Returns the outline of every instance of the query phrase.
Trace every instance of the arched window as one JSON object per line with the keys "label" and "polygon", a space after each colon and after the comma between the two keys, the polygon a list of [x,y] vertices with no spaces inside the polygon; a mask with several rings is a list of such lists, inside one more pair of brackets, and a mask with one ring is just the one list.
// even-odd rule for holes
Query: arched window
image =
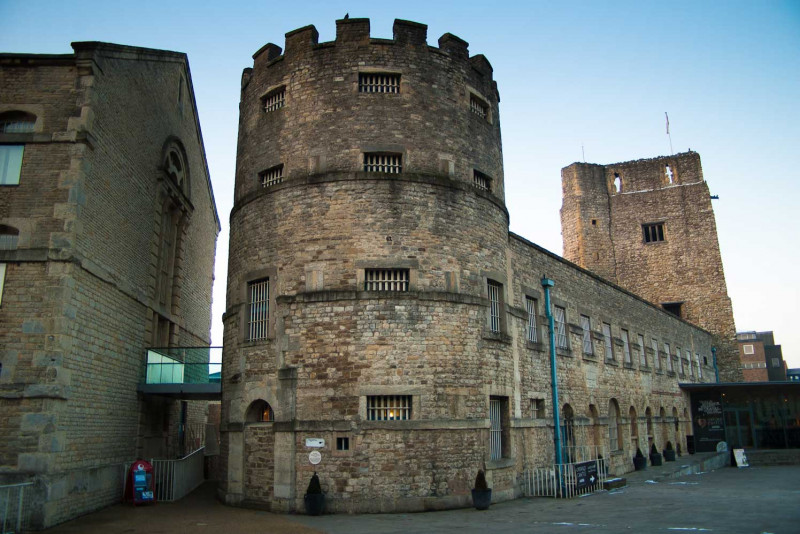
{"label": "arched window", "polygon": [[246,413],[245,420],[247,423],[266,422],[270,422],[274,421],[274,412],[267,401],[259,399],[252,402],[248,408]]}
{"label": "arched window", "polygon": [[631,450],[634,451],[639,447],[638,432],[638,425],[637,414],[635,409],[632,405],[629,410],[630,430],[631,446]]}
{"label": "arched window", "polygon": [[13,250],[17,249],[19,234],[19,230],[13,227],[4,225],[0,225],[0,250]]}
{"label": "arched window", "polygon": [[167,176],[174,185],[188,197],[190,196],[189,179],[190,177],[186,154],[182,144],[175,138],[171,138],[164,144],[163,153],[162,167]]}
{"label": "arched window", "polygon": [[620,428],[620,413],[618,404],[616,400],[612,398],[609,402],[608,429],[609,437],[609,446],[611,451],[615,451],[622,450],[622,444],[620,440],[621,435]]}
{"label": "arched window", "polygon": [[36,120],[36,115],[22,111],[10,111],[0,114],[0,133],[29,133],[34,131]]}

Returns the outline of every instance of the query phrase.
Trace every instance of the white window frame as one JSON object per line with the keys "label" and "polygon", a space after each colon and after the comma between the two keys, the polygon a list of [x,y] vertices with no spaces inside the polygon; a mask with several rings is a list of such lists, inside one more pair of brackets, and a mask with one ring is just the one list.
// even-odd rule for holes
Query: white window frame
{"label": "white window frame", "polygon": [[264,278],[256,280],[247,283],[248,309],[248,341],[256,341],[268,338],[269,326],[269,299],[270,295],[269,278]]}
{"label": "white window frame", "polygon": [[639,334],[637,338],[639,343],[640,351],[640,367],[647,367],[646,349],[643,335]]}
{"label": "white window frame", "polygon": [[752,344],[746,344],[742,346],[743,348],[743,354],[748,355],[754,355],[755,351],[754,350],[754,345]]}
{"label": "white window frame", "polygon": [[681,376],[684,375],[684,371],[685,371],[682,357],[681,356],[681,349],[678,347],[676,347],[676,356],[678,363],[678,371]]}
{"label": "white window frame", "polygon": [[584,354],[589,355],[594,355],[593,344],[591,334],[591,318],[585,315],[580,315],[581,322],[581,326],[583,330],[582,338],[583,342],[583,350]]}
{"label": "white window frame", "polygon": [[526,296],[526,309],[527,313],[526,336],[527,341],[534,343],[538,343],[538,336],[536,316],[536,312],[537,304],[536,299]]}
{"label": "white window frame", "polygon": [[605,355],[605,359],[613,361],[615,358],[613,347],[613,341],[611,331],[611,325],[608,323],[602,323],[602,327],[604,338]]}
{"label": "white window frame", "polygon": [[699,352],[695,354],[696,359],[696,363],[698,371],[698,378],[701,379],[703,378],[703,371],[700,357]]}
{"label": "white window frame", "polygon": [[661,362],[659,354],[658,343],[656,338],[651,338],[651,347],[654,352],[654,365],[657,370],[662,370]]}
{"label": "white window frame", "polygon": [[621,334],[623,342],[624,363],[632,364],[632,359],[631,355],[630,346],[629,334],[628,330],[621,329]]}
{"label": "white window frame", "polygon": [[670,347],[669,343],[664,342],[664,351],[666,355],[667,361],[667,370],[668,372],[672,372],[674,371],[671,352],[670,351]]}
{"label": "white window frame", "polygon": [[694,369],[692,363],[691,354],[692,353],[688,350],[685,351],[686,360],[688,368],[688,373],[690,377],[694,377]]}
{"label": "white window frame", "polygon": [[560,306],[554,305],[554,313],[553,313],[556,338],[556,348],[568,349],[568,340],[566,332],[566,309]]}
{"label": "white window frame", "polygon": [[495,280],[487,279],[487,296],[489,300],[489,323],[490,331],[497,333],[501,332],[501,312],[503,285]]}

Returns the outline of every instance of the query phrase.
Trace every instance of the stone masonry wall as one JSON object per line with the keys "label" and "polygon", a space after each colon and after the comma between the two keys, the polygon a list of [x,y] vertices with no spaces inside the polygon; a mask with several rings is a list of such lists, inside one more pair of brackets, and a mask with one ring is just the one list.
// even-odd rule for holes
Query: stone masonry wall
{"label": "stone masonry wall", "polygon": [[[681,316],[714,333],[721,378],[736,381],[742,377],[738,367],[738,353],[734,342],[735,330],[730,299],[727,291],[708,185],[704,180],[699,156],[695,151],[671,156],[606,165],[574,164],[561,171],[564,196],[562,211],[562,228],[565,257],[583,267],[593,271],[656,304],[681,302]],[[663,223],[664,241],[644,242],[642,224]],[[618,179],[620,190],[615,189]]]}

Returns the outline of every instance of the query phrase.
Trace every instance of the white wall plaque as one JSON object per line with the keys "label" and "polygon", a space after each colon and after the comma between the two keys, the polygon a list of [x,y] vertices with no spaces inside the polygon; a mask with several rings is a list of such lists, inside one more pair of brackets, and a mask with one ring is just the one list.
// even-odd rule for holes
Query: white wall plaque
{"label": "white wall plaque", "polygon": [[322,458],[322,456],[320,452],[316,450],[315,450],[310,453],[309,454],[309,460],[311,464],[316,465],[320,463]]}
{"label": "white wall plaque", "polygon": [[306,447],[315,448],[321,448],[325,446],[325,442],[324,438],[306,438],[305,443]]}

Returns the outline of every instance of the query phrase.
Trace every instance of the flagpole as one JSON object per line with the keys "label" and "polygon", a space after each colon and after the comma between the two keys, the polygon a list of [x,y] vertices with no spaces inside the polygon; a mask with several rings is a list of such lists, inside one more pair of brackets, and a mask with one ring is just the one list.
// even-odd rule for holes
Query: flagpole
{"label": "flagpole", "polygon": [[670,155],[674,155],[673,147],[672,143],[670,130],[669,127],[669,121],[668,114],[669,113],[665,112],[666,122],[666,132],[668,136],[670,145]]}

